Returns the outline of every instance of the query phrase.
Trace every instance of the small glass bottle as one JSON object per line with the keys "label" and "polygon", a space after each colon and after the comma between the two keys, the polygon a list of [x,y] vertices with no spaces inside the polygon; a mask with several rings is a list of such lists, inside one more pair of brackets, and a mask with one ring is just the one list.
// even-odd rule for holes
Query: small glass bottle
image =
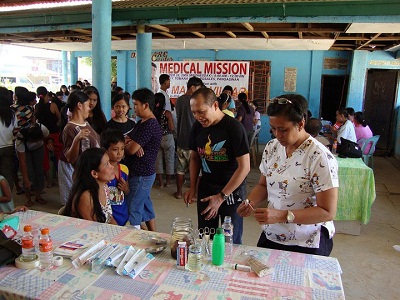
{"label": "small glass bottle", "polygon": [[193,244],[189,246],[188,262],[187,265],[188,270],[195,272],[200,270],[201,269],[202,255],[202,249],[201,244]]}
{"label": "small glass bottle", "polygon": [[32,261],[36,259],[35,249],[33,236],[32,233],[32,227],[29,225],[25,225],[24,228],[24,233],[21,240],[22,244],[22,260],[26,262]]}
{"label": "small glass bottle", "polygon": [[52,241],[49,235],[49,230],[48,228],[44,228],[42,229],[41,230],[41,234],[39,240],[39,251],[40,268],[43,269],[51,269],[53,265]]}

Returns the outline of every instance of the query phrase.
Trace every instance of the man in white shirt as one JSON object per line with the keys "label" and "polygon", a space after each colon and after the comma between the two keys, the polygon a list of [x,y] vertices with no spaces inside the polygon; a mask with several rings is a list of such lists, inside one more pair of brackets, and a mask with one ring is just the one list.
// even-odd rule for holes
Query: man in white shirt
{"label": "man in white shirt", "polygon": [[168,94],[167,95],[167,91],[170,87],[170,76],[167,74],[161,74],[159,77],[160,89],[159,87],[158,93],[162,93],[165,97],[165,105],[164,109],[170,111],[172,111],[171,106],[170,98]]}

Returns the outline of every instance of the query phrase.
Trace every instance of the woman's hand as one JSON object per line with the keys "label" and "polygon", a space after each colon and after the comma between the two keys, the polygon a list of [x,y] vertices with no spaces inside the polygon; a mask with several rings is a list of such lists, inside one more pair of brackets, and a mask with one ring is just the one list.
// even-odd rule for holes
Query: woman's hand
{"label": "woman's hand", "polygon": [[258,208],[256,209],[255,210],[254,215],[257,221],[260,225],[267,224],[282,223],[286,222],[286,219],[287,211],[283,210],[278,210],[270,208]]}
{"label": "woman's hand", "polygon": [[79,140],[80,140],[84,139],[89,138],[90,134],[90,130],[88,129],[82,129],[77,136],[78,136]]}
{"label": "woman's hand", "polygon": [[251,201],[242,201],[238,208],[237,209],[237,213],[242,217],[246,217],[250,216],[254,209],[254,207]]}

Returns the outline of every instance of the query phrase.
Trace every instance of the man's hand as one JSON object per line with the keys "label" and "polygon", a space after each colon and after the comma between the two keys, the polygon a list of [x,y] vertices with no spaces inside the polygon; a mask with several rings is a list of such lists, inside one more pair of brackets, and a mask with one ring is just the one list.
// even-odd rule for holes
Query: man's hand
{"label": "man's hand", "polygon": [[219,208],[223,202],[224,201],[219,193],[202,199],[199,201],[204,202],[209,202],[209,204],[206,209],[201,212],[201,215],[205,215],[205,220],[209,220],[218,216],[218,212]]}

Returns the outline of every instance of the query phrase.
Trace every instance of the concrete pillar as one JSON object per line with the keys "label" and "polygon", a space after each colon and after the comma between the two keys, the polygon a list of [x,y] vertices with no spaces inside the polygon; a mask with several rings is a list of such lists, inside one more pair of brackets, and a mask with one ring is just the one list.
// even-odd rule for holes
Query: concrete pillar
{"label": "concrete pillar", "polygon": [[110,99],[111,95],[111,24],[112,2],[111,0],[97,0],[92,2],[92,54],[93,52],[92,61],[92,76],[93,84],[99,91],[102,109],[107,119],[110,119],[111,115],[111,103]]}
{"label": "concrete pillar", "polygon": [[144,25],[138,25],[138,32],[136,38],[137,57],[136,62],[137,66],[136,71],[137,88],[147,88],[152,89],[151,80],[151,62],[152,40],[152,33],[144,33]]}
{"label": "concrete pillar", "polygon": [[68,85],[68,52],[64,50],[62,52],[62,84]]}
{"label": "concrete pillar", "polygon": [[[126,81],[127,77],[127,69],[128,57],[129,51],[124,51],[120,50],[122,51],[117,51],[117,85],[121,87],[126,91],[127,87]],[[133,91],[127,91],[130,93]]]}
{"label": "concrete pillar", "polygon": [[78,79],[78,60],[76,56],[75,57],[75,52],[72,51],[68,54],[70,54],[69,65],[70,79],[70,83],[71,85],[75,84]]}

